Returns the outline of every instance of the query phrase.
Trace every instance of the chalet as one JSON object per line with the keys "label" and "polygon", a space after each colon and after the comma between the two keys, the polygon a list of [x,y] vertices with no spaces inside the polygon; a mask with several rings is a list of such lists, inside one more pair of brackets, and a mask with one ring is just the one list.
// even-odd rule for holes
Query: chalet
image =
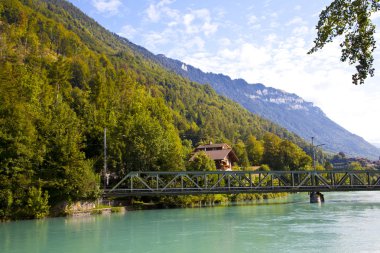
{"label": "chalet", "polygon": [[198,146],[194,151],[193,155],[190,159],[190,161],[192,161],[197,153],[202,151],[206,153],[210,158],[211,159],[215,161],[216,167],[219,170],[232,170],[232,167],[234,163],[238,161],[238,159],[236,155],[232,149],[228,144],[224,143],[219,144],[215,144],[209,143],[211,144],[202,145]]}

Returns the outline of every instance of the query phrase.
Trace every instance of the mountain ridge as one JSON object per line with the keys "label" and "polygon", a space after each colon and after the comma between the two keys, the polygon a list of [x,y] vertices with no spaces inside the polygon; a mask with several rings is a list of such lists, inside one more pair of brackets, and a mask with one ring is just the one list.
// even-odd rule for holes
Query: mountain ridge
{"label": "mountain ridge", "polygon": [[325,144],[324,149],[331,152],[337,153],[342,151],[346,153],[350,156],[360,156],[372,159],[378,159],[380,152],[378,148],[368,142],[363,138],[355,134],[350,132],[327,117],[325,113],[311,102],[306,101],[302,98],[294,93],[289,93],[285,91],[266,86],[260,83],[251,84],[240,78],[236,79],[232,79],[227,75],[208,72],[206,73],[195,67],[178,60],[169,58],[162,54],[155,55],[146,49],[131,42],[127,39],[119,37],[132,48],[146,57],[159,63],[166,68],[192,81],[204,84],[209,84],[220,94],[227,97],[240,104],[250,111],[256,114],[280,125],[310,142],[311,137],[315,137],[319,144]]}

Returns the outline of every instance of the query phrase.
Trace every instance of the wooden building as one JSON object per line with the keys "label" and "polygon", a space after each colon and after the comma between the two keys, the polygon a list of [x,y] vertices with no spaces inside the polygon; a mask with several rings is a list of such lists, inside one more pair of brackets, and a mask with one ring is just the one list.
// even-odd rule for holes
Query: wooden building
{"label": "wooden building", "polygon": [[198,146],[194,151],[193,155],[190,159],[190,161],[192,161],[197,153],[202,151],[206,153],[210,158],[211,159],[215,161],[216,167],[219,170],[232,170],[232,167],[238,160],[237,156],[229,145],[225,143],[218,144],[214,144],[210,143],[211,144],[202,145]]}

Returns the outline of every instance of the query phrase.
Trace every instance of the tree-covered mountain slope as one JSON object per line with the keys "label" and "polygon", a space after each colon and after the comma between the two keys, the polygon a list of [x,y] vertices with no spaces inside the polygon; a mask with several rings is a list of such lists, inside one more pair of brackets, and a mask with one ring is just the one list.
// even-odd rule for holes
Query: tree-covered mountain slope
{"label": "tree-covered mountain slope", "polygon": [[19,218],[38,218],[47,215],[51,206],[61,202],[96,198],[99,194],[101,180],[104,176],[103,136],[105,128],[107,133],[107,170],[112,178],[119,177],[133,170],[183,170],[187,168],[189,156],[195,145],[211,141],[228,143],[233,146],[242,166],[266,164],[273,170],[310,169],[311,159],[306,153],[309,145],[299,137],[279,126],[248,111],[238,104],[218,94],[208,85],[201,85],[165,69],[160,64],[148,59],[123,39],[107,31],[68,2],[57,0],[1,0],[0,8],[0,219]]}

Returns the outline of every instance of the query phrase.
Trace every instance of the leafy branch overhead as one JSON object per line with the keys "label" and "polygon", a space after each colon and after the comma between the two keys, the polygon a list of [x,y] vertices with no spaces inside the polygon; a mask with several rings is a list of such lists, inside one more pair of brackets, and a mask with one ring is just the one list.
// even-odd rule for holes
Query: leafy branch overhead
{"label": "leafy branch overhead", "polygon": [[341,61],[346,62],[348,59],[349,64],[356,64],[357,73],[352,76],[352,80],[355,85],[359,84],[363,84],[368,75],[374,76],[373,59],[373,52],[376,47],[376,42],[374,38],[375,26],[371,19],[372,13],[377,12],[380,8],[380,0],[334,0],[327,8],[320,13],[320,20],[316,27],[318,31],[317,37],[314,41],[314,46],[307,54],[313,53],[324,47],[326,43],[332,42],[335,37],[339,37],[344,35],[344,40],[339,44],[342,49]]}

